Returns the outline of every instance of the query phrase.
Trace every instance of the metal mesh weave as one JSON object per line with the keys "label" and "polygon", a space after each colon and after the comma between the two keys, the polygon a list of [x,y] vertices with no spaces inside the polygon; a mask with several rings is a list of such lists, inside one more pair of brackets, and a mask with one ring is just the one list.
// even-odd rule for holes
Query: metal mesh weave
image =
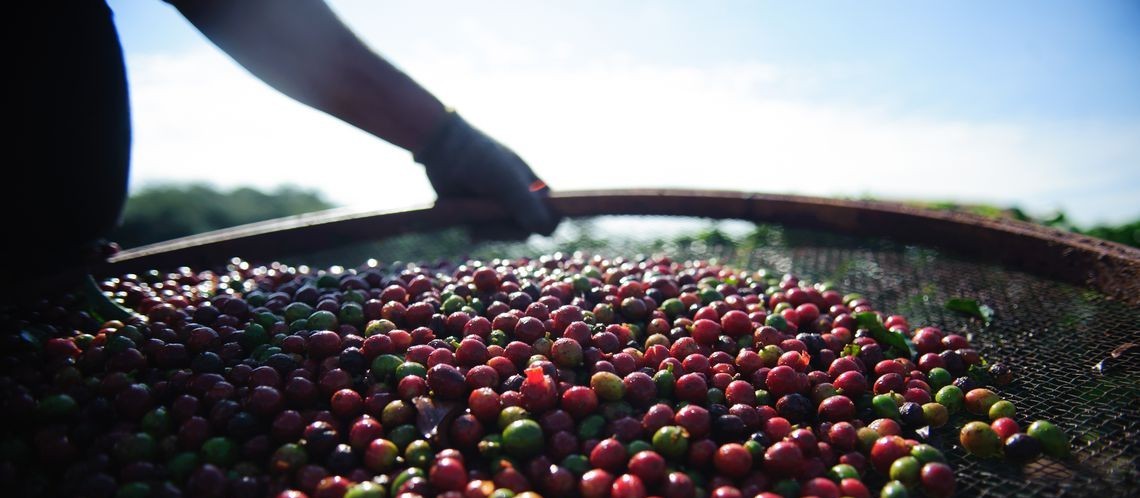
{"label": "metal mesh weave", "polygon": [[[1140,309],[1110,300],[1099,293],[990,264],[964,260],[929,248],[899,245],[882,239],[857,238],[767,225],[716,225],[688,220],[677,230],[678,218],[627,218],[608,228],[605,222],[581,222],[557,233],[552,243],[467,243],[460,230],[397,237],[367,247],[307,255],[296,260],[316,267],[336,263],[354,265],[368,256],[383,261],[422,261],[534,256],[548,252],[581,250],[609,257],[665,252],[677,259],[716,259],[746,269],[766,268],[795,274],[810,281],[833,281],[842,291],[863,293],[883,312],[905,315],[912,326],[931,325],[966,334],[986,359],[1011,365],[1017,377],[1014,382],[998,391],[1017,406],[1019,424],[1043,418],[1054,422],[1072,437],[1073,457],[1062,462],[1045,456],[1024,466],[1000,459],[984,460],[967,455],[957,445],[957,434],[950,424],[936,433],[958,476],[958,496],[1136,496],[1140,489],[1140,354],[1123,355],[1109,373],[1099,373],[1092,368],[1123,343],[1140,343]],[[944,304],[952,297],[972,298],[996,311],[993,323],[986,327],[945,309]],[[665,225],[673,233],[651,235]]]}

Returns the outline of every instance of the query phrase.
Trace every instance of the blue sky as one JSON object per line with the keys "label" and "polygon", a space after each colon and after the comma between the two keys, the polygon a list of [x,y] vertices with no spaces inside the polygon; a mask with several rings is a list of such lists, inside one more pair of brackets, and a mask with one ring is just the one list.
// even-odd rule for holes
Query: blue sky
{"label": "blue sky", "polygon": [[[1140,3],[1132,2],[618,2],[371,2],[356,0],[329,3],[363,39],[477,124],[515,148],[556,188],[688,186],[829,195],[873,195],[898,198],[947,198],[1021,205],[1042,212],[1063,207],[1082,222],[1117,221],[1140,215],[1140,75]],[[407,154],[277,95],[222,56],[170,7],[159,1],[111,0],[129,63],[136,135],[132,188],[163,181],[205,180],[221,185],[293,183],[320,189],[337,203],[363,207],[398,207],[432,200],[430,189]],[[361,185],[395,181],[404,187],[377,197]],[[320,164],[327,175],[311,175],[312,164]]]}

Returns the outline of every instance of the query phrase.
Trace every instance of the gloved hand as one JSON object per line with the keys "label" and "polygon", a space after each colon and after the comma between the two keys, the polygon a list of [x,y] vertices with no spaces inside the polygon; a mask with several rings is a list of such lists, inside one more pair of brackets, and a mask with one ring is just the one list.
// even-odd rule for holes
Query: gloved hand
{"label": "gloved hand", "polygon": [[544,202],[550,190],[534,173],[528,165],[511,150],[472,126],[456,113],[449,111],[444,123],[439,128],[414,155],[414,159],[425,167],[428,178],[440,199],[477,197],[495,200],[505,207],[520,227],[526,231],[550,235],[561,220]]}

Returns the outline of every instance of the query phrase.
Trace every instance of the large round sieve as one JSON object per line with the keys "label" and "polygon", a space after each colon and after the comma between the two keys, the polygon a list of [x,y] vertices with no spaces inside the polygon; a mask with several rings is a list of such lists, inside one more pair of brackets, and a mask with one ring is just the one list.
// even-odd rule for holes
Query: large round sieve
{"label": "large round sieve", "polygon": [[[1120,496],[1140,494],[1140,354],[1132,350],[1109,362],[1112,368],[1102,371],[1093,368],[1123,345],[1140,342],[1140,250],[1028,225],[962,214],[930,212],[893,204],[726,192],[656,191],[564,193],[552,200],[562,212],[575,218],[549,239],[535,238],[525,242],[470,242],[466,226],[502,220],[503,213],[490,204],[472,201],[395,213],[326,213],[264,223],[173,241],[121,253],[103,271],[106,275],[157,268],[219,266],[236,256],[258,263],[276,259],[318,267],[338,264],[353,267],[373,258],[382,263],[530,256],[559,251],[583,251],[608,257],[666,252],[675,258],[714,258],[745,268],[791,272],[812,281],[831,281],[847,292],[861,292],[885,312],[905,314],[912,325],[931,325],[967,333],[986,359],[1012,365],[1017,380],[1000,392],[1018,406],[1018,420],[1050,419],[1066,430],[1073,439],[1073,458],[1061,461],[1045,457],[1026,465],[966,456],[951,429],[936,431],[933,439],[947,449],[959,479],[959,496]],[[944,303],[955,297],[974,299],[996,310],[993,322],[987,326],[947,310]]]}

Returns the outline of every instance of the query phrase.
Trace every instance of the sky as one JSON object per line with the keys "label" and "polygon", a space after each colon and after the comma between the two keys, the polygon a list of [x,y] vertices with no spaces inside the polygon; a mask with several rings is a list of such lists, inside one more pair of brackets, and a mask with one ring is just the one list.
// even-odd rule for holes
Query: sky
{"label": "sky", "polygon": [[[393,2],[334,0],[331,8],[368,44],[478,126],[515,150],[555,189],[663,187],[709,188],[831,196],[942,200],[1017,205],[1042,215],[1061,208],[1080,224],[1119,222],[1140,217],[1140,3],[1127,1],[799,2],[602,2],[443,1]],[[128,64],[133,130],[131,190],[159,183],[201,181],[221,187],[294,185],[317,190],[337,205],[363,209],[397,209],[430,203],[435,195],[410,154],[281,95],[245,71],[203,37],[171,7],[159,0],[110,0]]]}

